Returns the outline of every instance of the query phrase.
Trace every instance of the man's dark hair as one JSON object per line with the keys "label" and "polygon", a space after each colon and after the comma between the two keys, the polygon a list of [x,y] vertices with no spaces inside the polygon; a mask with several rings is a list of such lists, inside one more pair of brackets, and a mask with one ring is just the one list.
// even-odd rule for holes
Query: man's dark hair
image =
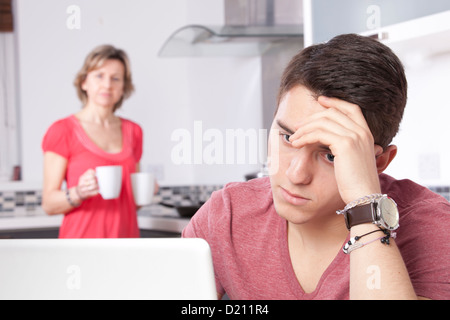
{"label": "man's dark hair", "polygon": [[385,45],[374,39],[354,34],[347,34],[337,36],[326,43],[311,46],[304,49],[293,58],[286,68],[282,77],[278,97],[278,106],[289,90],[296,86],[301,85],[311,91],[316,97],[323,96],[338,98],[360,106],[376,143],[384,148],[388,146],[398,131],[407,99],[407,83],[402,63],[396,55]]}

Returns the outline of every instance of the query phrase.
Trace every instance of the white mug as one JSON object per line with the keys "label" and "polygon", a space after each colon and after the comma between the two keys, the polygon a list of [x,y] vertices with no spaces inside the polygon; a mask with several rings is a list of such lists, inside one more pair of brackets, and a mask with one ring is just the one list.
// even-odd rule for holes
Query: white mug
{"label": "white mug", "polygon": [[137,206],[143,206],[151,204],[153,198],[154,192],[155,182],[154,175],[151,173],[141,172],[131,173],[131,179],[134,199]]}
{"label": "white mug", "polygon": [[100,166],[96,168],[96,175],[98,183],[99,188],[99,192],[104,200],[108,200],[109,199],[113,199],[117,198],[120,194],[122,182],[122,166]]}

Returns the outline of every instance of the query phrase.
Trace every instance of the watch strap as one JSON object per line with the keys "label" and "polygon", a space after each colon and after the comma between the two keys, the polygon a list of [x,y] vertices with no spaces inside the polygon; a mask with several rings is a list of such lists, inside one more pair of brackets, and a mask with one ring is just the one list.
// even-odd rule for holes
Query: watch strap
{"label": "watch strap", "polygon": [[375,209],[376,204],[372,202],[366,204],[353,207],[345,211],[344,214],[347,228],[350,230],[350,228],[356,225],[367,223],[373,223],[374,221],[373,213]]}

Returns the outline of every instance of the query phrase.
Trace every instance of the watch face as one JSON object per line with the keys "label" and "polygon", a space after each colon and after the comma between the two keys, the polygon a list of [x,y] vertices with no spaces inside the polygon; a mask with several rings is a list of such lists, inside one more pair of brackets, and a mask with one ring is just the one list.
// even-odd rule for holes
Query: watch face
{"label": "watch face", "polygon": [[399,219],[399,215],[396,203],[391,199],[387,197],[385,197],[379,200],[378,207],[379,211],[381,220],[386,224],[385,228],[392,230],[396,229],[398,226]]}

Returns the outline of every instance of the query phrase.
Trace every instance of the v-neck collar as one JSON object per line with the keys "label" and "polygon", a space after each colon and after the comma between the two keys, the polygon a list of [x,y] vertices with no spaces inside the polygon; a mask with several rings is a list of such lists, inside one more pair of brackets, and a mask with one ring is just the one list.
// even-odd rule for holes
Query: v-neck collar
{"label": "v-neck collar", "polygon": [[[279,228],[280,250],[283,260],[284,261],[289,262],[284,264],[285,268],[285,272],[287,279],[292,291],[296,296],[301,297],[305,299],[313,299],[319,292],[322,286],[329,274],[333,272],[335,268],[342,264],[346,256],[340,249],[332,261],[322,274],[315,288],[312,292],[308,293],[305,292],[298,280],[295,273],[290,256],[288,243],[287,230],[287,222],[285,219],[281,219],[281,224]],[[343,246],[349,239],[350,235],[348,235],[346,239],[342,244]]]}
{"label": "v-neck collar", "polygon": [[124,155],[128,156],[127,150],[130,148],[126,142],[127,140],[126,120],[125,122],[123,118],[119,117],[121,123],[122,143],[122,147],[121,151],[112,153],[106,151],[98,146],[88,135],[82,126],[78,118],[73,114],[69,118],[74,124],[75,133],[84,146],[92,152],[100,156],[105,157],[110,159],[119,160],[124,157]]}

